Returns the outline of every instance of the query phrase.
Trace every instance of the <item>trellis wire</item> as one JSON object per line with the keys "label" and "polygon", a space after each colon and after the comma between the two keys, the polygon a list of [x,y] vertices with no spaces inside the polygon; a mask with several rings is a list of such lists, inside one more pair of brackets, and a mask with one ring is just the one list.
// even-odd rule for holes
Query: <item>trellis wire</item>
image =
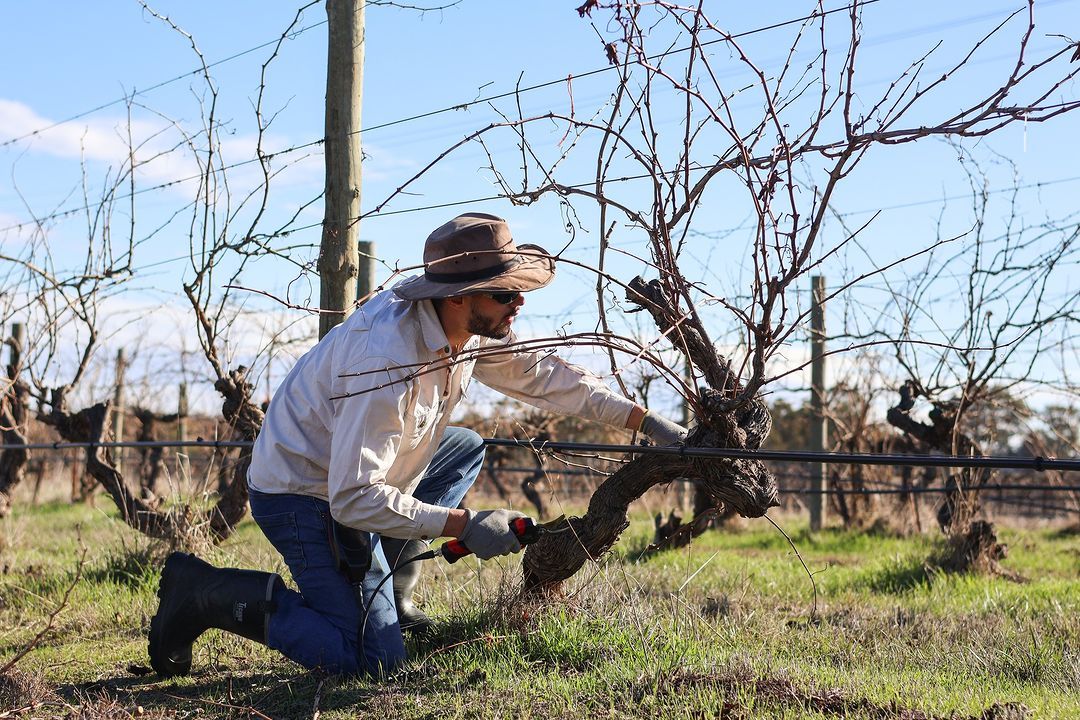
{"label": "trellis wire", "polygon": [[[730,448],[711,448],[676,446],[658,446],[517,440],[496,438],[483,438],[484,445],[499,447],[518,447],[540,452],[595,452],[643,455],[650,454],[707,459],[750,459],[795,462],[923,467],[979,468],[1072,471],[1080,471],[1080,458],[930,455],[917,455],[764,450],[750,450]],[[0,450],[54,450],[84,448],[166,448],[170,447],[249,448],[253,443],[249,441],[200,440],[190,441],[54,442],[0,445]]]}

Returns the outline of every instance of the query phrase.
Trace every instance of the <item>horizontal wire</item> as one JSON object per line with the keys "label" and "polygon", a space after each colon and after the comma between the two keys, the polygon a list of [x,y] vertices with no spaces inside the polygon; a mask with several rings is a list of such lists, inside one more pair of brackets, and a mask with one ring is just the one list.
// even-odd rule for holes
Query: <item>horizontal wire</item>
{"label": "horizontal wire", "polygon": [[944,455],[924,456],[896,454],[844,453],[800,451],[755,450],[674,446],[644,446],[594,443],[542,442],[509,439],[485,438],[484,444],[499,447],[522,447],[537,451],[564,451],[617,453],[672,456],[705,459],[742,459],[839,464],[885,465],[892,466],[981,468],[1051,470],[1080,470],[1080,458],[1059,459],[1042,457],[1022,458],[999,456],[966,456]]}
{"label": "horizontal wire", "polygon": [[[518,196],[505,193],[393,210],[371,211],[349,219],[351,222],[414,213],[504,199]],[[874,208],[841,212],[838,216],[845,217],[908,208],[969,198],[971,193],[941,196]],[[982,189],[980,194],[993,195],[1023,190],[1041,189],[1057,185],[1080,181],[1080,175],[997,188]],[[87,205],[46,215],[30,220],[0,228],[0,233],[32,226],[39,226],[46,221],[60,218],[90,209],[96,206]],[[322,226],[323,220],[311,224],[294,227],[267,235],[266,239],[288,236],[300,232]],[[114,198],[120,200],[197,178],[190,177],[171,181],[165,184],[142,189]],[[721,233],[731,233],[755,226],[745,223],[728,229],[709,231],[697,231],[693,234],[708,237]],[[644,173],[638,175],[622,176],[604,180],[608,185],[650,178],[654,174]],[[569,189],[584,189],[595,185],[595,179],[586,182],[564,185]],[[682,172],[682,169],[655,173],[659,176],[675,175]],[[253,158],[229,167],[233,167],[257,161]],[[701,171],[709,169],[702,166],[691,169]],[[322,143],[321,139],[310,144]],[[185,256],[175,261],[183,260],[189,256]]]}
{"label": "horizontal wire", "polygon": [[168,448],[172,447],[187,448],[248,448],[255,444],[251,441],[224,441],[199,439],[191,441],[125,441],[121,442],[61,441],[53,442],[0,444],[0,452],[11,450],[54,450],[100,448]]}
{"label": "horizontal wire", "polygon": [[900,489],[886,488],[864,489],[832,489],[796,488],[780,489],[778,492],[792,494],[828,495],[892,495],[915,494],[946,494],[956,492],[982,492],[996,490],[1000,491],[1009,490],[1020,490],[1042,492],[1080,492],[1080,486],[1034,485],[1012,484],[988,484],[960,489],[960,488],[935,487]]}
{"label": "horizontal wire", "polygon": [[[842,217],[914,207],[970,197],[969,193],[951,196],[941,196],[871,209],[850,211],[838,213]],[[362,217],[366,219],[424,211],[459,205],[465,205],[494,200],[503,199],[506,195],[494,195],[488,197],[374,213]],[[1020,190],[1041,189],[1055,185],[1080,181],[1080,175],[1014,186],[984,189],[984,194],[993,195]],[[190,260],[190,255],[183,255],[138,266],[136,270],[140,270]],[[291,228],[285,231],[270,234],[266,238],[286,237],[299,232],[321,226],[321,222]],[[696,231],[692,234],[708,237],[721,233],[730,233],[754,227],[745,223],[724,230]],[[0,233],[38,223],[32,222],[25,222],[0,229]],[[613,183],[624,182],[636,179],[641,179],[646,176],[612,178],[606,182]],[[859,285],[863,289],[887,290],[885,285]],[[566,186],[572,188],[581,188],[593,185],[595,181]],[[599,245],[589,245],[576,249],[582,251],[597,249]],[[59,217],[59,215],[41,217],[42,221]],[[556,317],[541,315],[530,315],[530,318]],[[632,244],[642,244],[648,241],[642,240]],[[794,292],[810,292],[795,288]],[[65,211],[66,215],[80,210]],[[360,218],[353,218],[354,222]]]}
{"label": "horizontal wire", "polygon": [[[59,120],[21,135],[0,142],[0,148],[31,138],[64,124],[118,104],[127,102],[136,97],[146,94],[183,79],[203,73],[207,69],[226,63],[280,42],[282,38],[278,37],[261,44],[207,64],[177,76],[157,83],[142,90],[134,91],[129,95],[106,102],[94,107],[75,114],[63,120]],[[310,30],[327,24],[327,19],[307,26],[288,34],[288,39],[293,39]]]}
{"label": "horizontal wire", "polygon": [[[995,483],[966,488],[926,487],[912,487],[906,488],[894,486],[844,489],[834,488],[824,489],[781,487],[777,490],[782,494],[859,495],[891,495],[936,493],[941,494],[960,491],[979,492],[991,490],[1020,490],[1042,492],[1080,492],[1080,485],[1052,485],[1009,483]],[[489,472],[501,473],[601,477],[609,476],[613,473],[596,470],[514,467],[498,467],[489,469]],[[803,480],[810,481],[810,477],[791,473],[783,473],[778,476],[793,480]]]}
{"label": "horizontal wire", "polygon": [[[842,464],[926,467],[981,468],[1075,471],[1080,470],[1080,458],[1063,458],[1042,457],[1022,458],[1001,456],[909,455],[901,454],[845,453],[801,451],[755,450],[675,446],[649,446],[618,444],[535,441],[495,438],[483,438],[486,446],[527,448],[536,452],[598,452],[643,455],[656,455],[703,459],[741,459]],[[250,441],[193,440],[188,441],[60,442],[48,443],[0,444],[0,451],[13,450],[95,448],[182,447],[250,448],[254,443]]]}
{"label": "horizontal wire", "polygon": [[[476,105],[564,83],[568,80],[564,77],[557,79],[444,107],[439,109],[382,123],[348,133],[352,135],[375,131],[456,110],[464,110]],[[731,35],[732,40],[745,37],[809,20],[815,18],[851,10],[854,5],[846,5],[825,11],[795,18]],[[278,156],[319,145],[325,142],[325,136],[257,157],[224,165],[209,172],[215,174]],[[45,220],[56,219],[87,210],[95,206],[88,205],[60,211],[11,226],[0,228],[0,232],[41,224]],[[114,199],[125,199],[144,193],[163,189],[202,178],[206,173],[180,178],[122,195],[115,196]],[[575,75],[571,74],[576,80],[612,70],[615,67],[610,65]],[[646,59],[655,60],[664,56],[689,51],[691,47],[672,50]],[[64,121],[23,136],[0,144],[0,147],[66,122]],[[86,111],[73,119],[121,101],[117,100],[90,111]],[[471,200],[437,206],[443,207],[481,201]],[[857,4],[863,6],[877,3],[883,0],[868,0]],[[725,37],[700,44],[703,46],[725,41]],[[168,84],[193,73],[187,73],[162,84]],[[245,52],[250,52],[259,48],[254,48]]]}
{"label": "horizontal wire", "polygon": [[[455,104],[418,114],[378,124],[349,134],[369,132],[457,110],[465,110],[472,106],[565,83],[566,77],[556,79]],[[156,84],[127,96],[110,101],[16,137],[0,142],[0,148],[37,135],[63,124],[152,91],[204,71],[201,67]],[[822,12],[795,18],[731,35],[732,40],[816,18],[851,10],[851,4]],[[214,67],[279,42],[279,37],[206,65],[207,68]],[[614,66],[609,65],[572,76],[579,79],[613,70]],[[326,19],[289,34],[289,39],[293,39],[307,31],[328,24]],[[663,55],[675,54],[688,51],[690,47],[672,50]],[[860,5],[876,4],[882,0],[867,0]],[[723,41],[719,39],[700,44],[704,46]],[[326,138],[321,138],[308,144],[322,143]],[[662,56],[651,56],[650,61]],[[291,149],[276,153],[290,152]]]}
{"label": "horizontal wire", "polygon": [[[566,79],[560,78],[446,107],[352,131],[349,135],[374,131],[455,110],[463,110],[475,105],[563,83]],[[508,197],[505,193],[463,200],[446,202],[424,206],[368,213],[352,219],[353,222],[376,217],[398,215],[492,201]],[[319,145],[325,142],[325,136],[253,158],[223,165],[208,172],[215,174]],[[822,17],[852,9],[851,4],[731,35],[735,39],[779,28],[818,17]],[[40,225],[45,221],[61,218],[90,209],[97,205],[86,205],[49,214],[27,221],[0,228],[0,233]],[[155,191],[202,178],[205,172],[133,191],[129,193],[115,196],[115,200],[126,199],[141,194]],[[844,217],[889,209],[899,209],[949,200],[966,198],[968,194],[900,204],[883,208],[840,213]],[[995,192],[1005,192],[1018,189],[1039,188],[1055,184],[1076,181],[1079,177],[1070,177],[999,190]],[[612,178],[606,182],[621,182],[649,178],[650,174]],[[572,76],[579,79],[614,69],[608,66]],[[289,234],[321,226],[321,222],[290,229]],[[595,185],[594,181],[568,185],[572,190]],[[681,48],[662,54],[667,55],[686,51],[691,48]],[[883,0],[868,0],[860,5],[874,4]],[[723,41],[719,39],[702,43],[703,46]]]}
{"label": "horizontal wire", "polygon": [[[653,61],[692,50],[777,29],[817,18],[851,10],[856,6],[865,6],[875,4],[883,0],[867,0],[786,20],[701,43],[697,45],[678,48],[646,57],[646,61]],[[366,132],[429,117],[451,111],[467,109],[472,106],[566,83],[566,76],[556,79],[476,99],[471,101],[376,125],[356,132]],[[571,74],[573,79],[577,80],[617,69],[617,65],[608,65],[578,74]]]}

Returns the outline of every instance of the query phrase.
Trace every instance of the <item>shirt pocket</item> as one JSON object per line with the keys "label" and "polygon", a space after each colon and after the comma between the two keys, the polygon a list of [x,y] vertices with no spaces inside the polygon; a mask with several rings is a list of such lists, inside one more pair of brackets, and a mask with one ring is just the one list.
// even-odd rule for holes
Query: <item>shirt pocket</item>
{"label": "shirt pocket", "polygon": [[411,448],[415,448],[430,431],[432,427],[436,424],[439,409],[437,404],[427,405],[418,402],[413,409],[412,427],[410,431],[409,444]]}

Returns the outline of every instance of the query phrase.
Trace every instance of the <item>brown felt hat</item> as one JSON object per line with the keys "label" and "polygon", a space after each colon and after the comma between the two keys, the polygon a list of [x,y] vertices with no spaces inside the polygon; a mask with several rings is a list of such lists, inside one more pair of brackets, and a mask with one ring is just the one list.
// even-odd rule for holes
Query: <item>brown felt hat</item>
{"label": "brown felt hat", "polygon": [[394,285],[394,292],[405,300],[417,300],[452,297],[480,292],[530,291],[546,286],[554,277],[554,262],[544,249],[535,245],[515,245],[506,221],[498,217],[482,213],[466,213],[441,226],[427,237],[424,252],[424,274]]}

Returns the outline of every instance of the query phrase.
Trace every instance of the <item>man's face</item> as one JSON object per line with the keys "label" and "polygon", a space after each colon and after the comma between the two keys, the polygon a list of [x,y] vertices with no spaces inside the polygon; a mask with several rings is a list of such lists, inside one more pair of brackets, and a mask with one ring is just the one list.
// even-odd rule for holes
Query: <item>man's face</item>
{"label": "man's face", "polygon": [[471,334],[494,339],[504,339],[510,332],[513,319],[524,302],[523,296],[519,295],[509,304],[499,303],[484,292],[469,296],[471,304],[467,327],[467,331]]}

